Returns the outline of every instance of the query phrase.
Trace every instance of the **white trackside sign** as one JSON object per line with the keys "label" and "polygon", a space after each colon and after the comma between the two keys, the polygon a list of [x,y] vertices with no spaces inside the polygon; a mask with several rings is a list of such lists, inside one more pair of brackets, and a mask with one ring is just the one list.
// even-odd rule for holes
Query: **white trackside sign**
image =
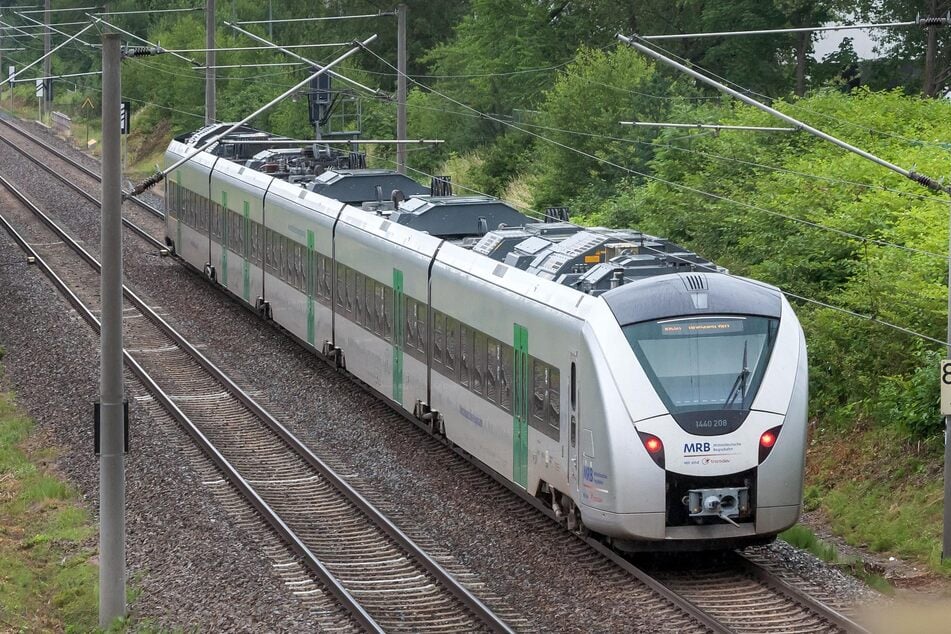
{"label": "white trackside sign", "polygon": [[941,402],[940,411],[943,416],[951,416],[951,360],[946,359],[941,362],[940,373],[941,373],[940,390],[940,396]]}

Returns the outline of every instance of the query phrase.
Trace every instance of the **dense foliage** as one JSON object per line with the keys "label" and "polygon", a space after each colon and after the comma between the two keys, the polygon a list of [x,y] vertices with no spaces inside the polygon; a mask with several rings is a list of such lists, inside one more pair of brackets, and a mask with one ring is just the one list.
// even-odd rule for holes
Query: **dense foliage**
{"label": "dense foliage", "polygon": [[[814,414],[845,424],[860,419],[894,425],[922,437],[938,433],[936,360],[942,347],[879,323],[884,321],[942,340],[946,321],[948,204],[901,177],[803,133],[702,132],[621,126],[622,120],[778,125],[766,115],[727,99],[617,43],[615,33],[659,34],[801,26],[848,18],[904,21],[945,11],[950,3],[936,0],[737,0],[729,3],[694,0],[619,2],[607,0],[409,0],[409,136],[446,140],[441,146],[410,151],[410,165],[422,179],[446,169],[460,186],[500,195],[515,191],[527,206],[569,205],[583,221],[636,227],[676,240],[738,273],[773,283],[790,293],[809,336]],[[925,79],[937,95],[951,83],[951,40],[945,31],[933,34],[934,62],[926,78],[923,65],[930,32],[916,27],[877,33],[884,60],[859,62],[848,41],[825,60],[812,59],[814,35],[682,38],[657,42],[660,47],[827,131],[898,164],[938,177],[946,174],[949,102],[919,98]],[[286,45],[334,43],[338,46],[296,49],[298,53],[323,64],[347,49],[347,42],[378,32],[379,40],[337,70],[361,83],[390,92],[395,88],[396,19],[390,14],[359,19],[243,25],[250,31]],[[203,123],[204,71],[169,55],[125,60],[123,74],[124,96],[133,101],[138,129],[192,130]],[[218,119],[237,120],[305,77],[306,65],[274,66],[292,59],[267,49],[219,52]],[[218,0],[218,47],[249,47],[257,44],[223,22],[389,12],[395,6],[380,0]],[[170,49],[203,49],[205,42],[203,11],[160,12],[195,6],[195,0],[112,0],[111,11],[152,11],[109,17],[119,26]],[[330,121],[331,130],[361,128],[367,138],[393,136],[395,101],[353,89],[361,117]],[[254,122],[258,126],[301,138],[312,135],[305,98],[288,100]],[[91,99],[98,112],[98,77],[57,80],[57,105],[81,117],[80,105]],[[71,45],[54,56],[54,73],[75,73],[99,69],[97,49]],[[26,48],[4,54],[3,63],[21,67],[38,56],[43,44],[28,34],[7,29],[0,44]],[[392,166],[392,146],[371,148],[374,164]],[[53,0],[56,8],[87,6],[83,0]],[[863,319],[814,302],[836,306],[872,318]],[[203,51],[181,53],[203,64]],[[17,92],[26,99],[32,88],[27,82]],[[93,44],[99,36],[94,29],[84,38]],[[27,23],[4,10],[5,20]],[[335,91],[352,88],[335,79]]]}

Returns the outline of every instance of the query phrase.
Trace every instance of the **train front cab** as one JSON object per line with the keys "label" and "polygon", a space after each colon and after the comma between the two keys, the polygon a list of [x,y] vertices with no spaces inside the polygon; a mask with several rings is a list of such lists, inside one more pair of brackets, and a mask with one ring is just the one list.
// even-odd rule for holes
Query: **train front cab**
{"label": "train front cab", "polygon": [[579,493],[583,520],[588,527],[633,548],[711,548],[741,545],[767,539],[795,523],[801,508],[807,409],[807,373],[804,337],[792,309],[778,291],[724,275],[708,274],[697,291],[678,274],[634,283],[605,295],[606,310],[592,310],[586,335],[592,362],[587,369],[599,394],[585,394],[581,450],[582,475]]}

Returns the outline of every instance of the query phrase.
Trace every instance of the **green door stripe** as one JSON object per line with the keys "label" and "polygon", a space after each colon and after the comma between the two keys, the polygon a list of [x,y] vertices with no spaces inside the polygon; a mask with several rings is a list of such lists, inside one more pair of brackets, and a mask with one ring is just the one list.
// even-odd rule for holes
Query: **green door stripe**
{"label": "green door stripe", "polygon": [[527,487],[527,477],[528,445],[527,441],[528,429],[529,390],[528,343],[528,329],[518,324],[514,324],[513,340],[514,356],[514,365],[513,380],[514,384],[513,431],[513,481],[523,487]]}
{"label": "green door stripe", "polygon": [[314,296],[316,271],[315,260],[315,235],[313,230],[307,230],[307,262],[306,267],[307,305],[307,340],[310,345],[315,346],[315,313]]}
{"label": "green door stripe", "polygon": [[229,214],[227,200],[227,192],[223,190],[221,194],[222,216],[222,232],[221,255],[221,269],[219,279],[223,285],[227,286],[228,282],[228,240]]}
{"label": "green door stripe", "polygon": [[243,206],[243,227],[244,237],[243,270],[243,297],[245,301],[250,303],[250,264],[249,260],[250,250],[250,206],[248,201],[244,201]]}
{"label": "green door stripe", "polygon": [[394,290],[393,311],[393,362],[392,385],[393,400],[401,404],[403,399],[403,359],[405,339],[405,297],[403,291],[403,272],[398,269],[393,269],[393,286]]}

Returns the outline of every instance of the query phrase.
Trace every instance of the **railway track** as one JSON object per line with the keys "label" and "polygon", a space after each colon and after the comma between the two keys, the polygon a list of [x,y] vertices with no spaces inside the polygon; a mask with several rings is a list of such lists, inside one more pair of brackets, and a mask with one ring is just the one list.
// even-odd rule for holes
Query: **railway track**
{"label": "railway track", "polygon": [[[504,605],[495,606],[504,616],[496,613],[310,451],[140,299],[128,288],[124,289],[125,363],[159,403],[181,424],[230,482],[292,549],[325,592],[335,597],[348,619],[337,613],[324,625],[378,631],[512,631],[509,622],[523,629],[528,625]],[[0,178],[4,227],[64,293],[79,313],[95,326],[99,300],[98,263],[5,179]]]}
{"label": "railway track", "polygon": [[[736,553],[716,564],[706,564],[683,570],[668,565],[652,567],[650,574],[591,537],[583,538],[586,546],[582,546],[573,537],[558,529],[566,543],[577,543],[580,548],[568,547],[583,565],[597,569],[608,578],[616,578],[621,570],[629,583],[632,576],[655,594],[652,608],[681,613],[686,630],[725,632],[823,632],[832,631],[865,632],[864,628],[844,615],[841,606],[834,607],[814,597],[816,591],[801,580],[785,580],[752,560]],[[481,483],[475,487],[479,493],[499,501],[514,499],[499,489],[500,485],[524,499],[530,506],[519,503],[511,508],[513,513],[534,513],[533,507],[554,520],[553,513],[534,498],[512,487],[505,481],[476,468],[471,462],[464,467],[472,472],[461,477]],[[218,410],[215,399],[195,398],[193,406],[202,416]],[[447,452],[441,452],[446,458],[450,471],[457,471],[460,463]],[[307,497],[313,493],[304,487],[294,493]],[[39,144],[49,152],[57,152],[46,144]],[[442,444],[439,440],[431,438],[431,443]],[[556,528],[552,522],[546,522],[549,527]],[[30,136],[20,129],[19,134]],[[468,458],[462,451],[456,452]]]}
{"label": "railway track", "polygon": [[[90,202],[98,206],[100,202],[93,193],[101,188],[101,175],[5,118],[0,118],[0,142],[21,154],[24,158]],[[160,250],[165,247],[164,242],[153,237],[161,234],[164,223],[164,212],[140,198],[130,196],[124,191],[122,206],[124,225]],[[37,154],[43,155],[42,160]]]}

